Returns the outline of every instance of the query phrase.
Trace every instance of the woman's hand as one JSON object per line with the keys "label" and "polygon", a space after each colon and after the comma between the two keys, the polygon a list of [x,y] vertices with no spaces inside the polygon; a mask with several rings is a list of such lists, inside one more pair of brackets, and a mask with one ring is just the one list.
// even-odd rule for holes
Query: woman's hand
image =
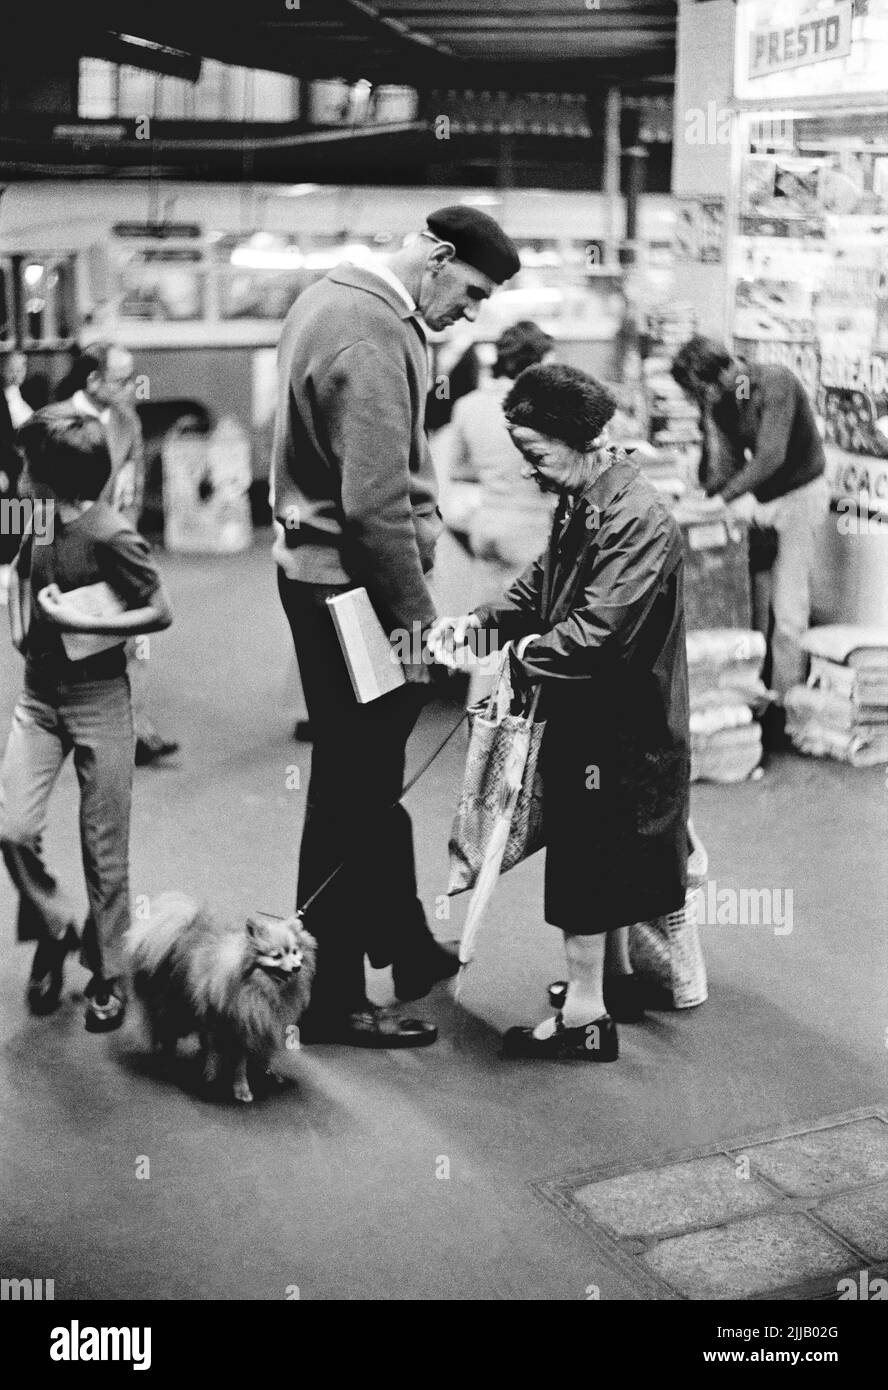
{"label": "woman's hand", "polygon": [[74,631],[88,629],[89,623],[66,598],[54,582],[40,590],[37,596],[37,601],[43,615],[49,622],[63,630]]}
{"label": "woman's hand", "polygon": [[459,617],[450,617],[440,618],[430,630],[427,636],[427,645],[436,662],[452,669],[458,668],[462,663],[460,659],[464,652],[470,631],[480,629],[481,623],[476,614],[466,614]]}

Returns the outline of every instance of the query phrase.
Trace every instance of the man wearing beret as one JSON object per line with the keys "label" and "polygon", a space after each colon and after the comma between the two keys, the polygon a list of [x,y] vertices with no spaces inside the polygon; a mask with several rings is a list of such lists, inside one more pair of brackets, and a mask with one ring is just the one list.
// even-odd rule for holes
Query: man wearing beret
{"label": "man wearing beret", "polygon": [[[428,358],[424,327],[439,331],[461,319],[474,320],[484,299],[520,269],[516,248],[493,219],[462,204],[430,214],[425,229],[397,252],[366,264],[341,264],[300,296],[285,321],[279,351],[279,388],[272,472],[279,592],[292,633],[313,734],[312,767],[300,853],[298,899],[303,904],[345,862],[305,913],[305,924],[318,940],[318,964],[311,1004],[301,1023],[301,1040],[379,1047],[419,1046],[436,1041],[435,1026],[378,1009],[367,1001],[364,956],[378,969],[392,964],[395,994],[401,1002],[424,997],[437,981],[456,974],[457,961],[433,939],[417,892],[411,821],[398,802],[404,775],[406,743],[418,716],[429,668],[422,660],[422,638],[436,617],[427,582],[440,529],[436,481],[424,427]],[[366,705],[357,704],[325,599],[363,584],[389,637],[410,636],[405,685]]]}

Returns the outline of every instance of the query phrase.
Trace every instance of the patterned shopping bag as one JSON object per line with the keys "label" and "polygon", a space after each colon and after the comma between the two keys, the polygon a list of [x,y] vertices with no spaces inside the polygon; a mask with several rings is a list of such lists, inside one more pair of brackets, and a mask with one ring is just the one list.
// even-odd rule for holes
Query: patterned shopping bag
{"label": "patterned shopping bag", "polygon": [[514,692],[510,678],[509,648],[507,644],[495,687],[489,700],[469,710],[470,735],[463,786],[451,831],[449,894],[456,894],[474,886],[493,846],[504,837],[505,845],[496,876],[542,848],[543,797],[539,758],[545,723],[535,719],[539,696],[539,685],[524,703]]}
{"label": "patterned shopping bag", "polygon": [[708,997],[707,975],[698,933],[697,914],[701,884],[708,870],[708,855],[690,820],[688,826],[689,859],[688,864],[688,886],[685,903],[680,909],[659,918],[634,924],[629,931],[630,958],[634,971],[652,987],[666,1009],[685,1009],[701,1005]]}

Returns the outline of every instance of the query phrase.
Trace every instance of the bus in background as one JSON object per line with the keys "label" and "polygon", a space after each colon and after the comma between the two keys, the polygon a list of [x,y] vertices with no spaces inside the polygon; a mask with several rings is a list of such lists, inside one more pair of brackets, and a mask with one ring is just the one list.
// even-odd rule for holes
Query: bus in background
{"label": "bus in background", "polygon": [[[312,185],[237,185],[110,180],[68,183],[45,181],[9,185],[0,193],[0,352],[19,346],[29,358],[29,379],[35,403],[48,399],[68,368],[77,345],[105,338],[126,345],[136,357],[136,396],[150,448],[156,455],[162,435],[186,414],[201,427],[227,416],[236,419],[249,436],[256,499],[265,493],[275,400],[275,353],[282,320],[299,292],[340,261],[396,249],[435,204],[460,201],[482,207],[498,219],[520,248],[522,272],[482,310],[476,322],[431,339],[433,384],[476,342],[491,342],[510,322],[532,317],[553,335],[561,358],[608,376],[624,303],[611,205],[602,194],[549,191],[410,188],[352,188]],[[673,215],[668,195],[646,195],[641,201],[639,261],[668,294]]]}

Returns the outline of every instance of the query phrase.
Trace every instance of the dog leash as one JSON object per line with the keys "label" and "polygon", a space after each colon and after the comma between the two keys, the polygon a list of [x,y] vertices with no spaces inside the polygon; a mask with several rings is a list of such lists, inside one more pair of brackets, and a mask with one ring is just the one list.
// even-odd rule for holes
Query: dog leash
{"label": "dog leash", "polygon": [[[400,796],[386,808],[385,814],[394,809],[416,784],[434,762],[469,717],[469,711],[465,710],[434,751],[406,782],[403,787]],[[314,902],[325,890],[346,864],[350,856],[346,856],[300,906],[296,908],[294,915],[301,920]]]}

